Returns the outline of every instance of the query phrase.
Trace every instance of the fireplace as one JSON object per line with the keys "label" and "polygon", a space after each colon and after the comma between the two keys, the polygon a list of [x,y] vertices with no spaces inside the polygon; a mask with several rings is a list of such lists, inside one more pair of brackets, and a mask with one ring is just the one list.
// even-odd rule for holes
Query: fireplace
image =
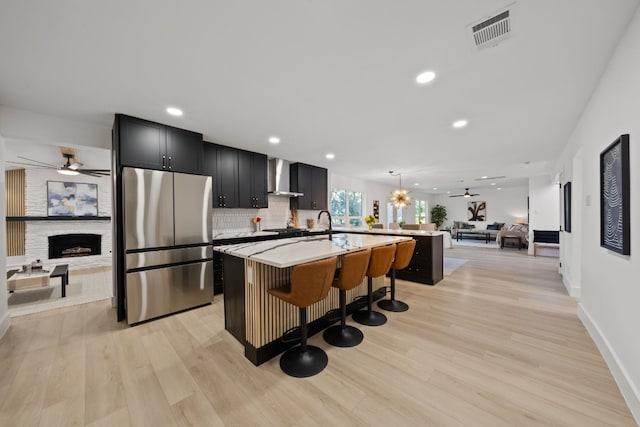
{"label": "fireplace", "polygon": [[49,259],[63,258],[96,255],[101,255],[101,240],[102,236],[97,234],[66,234],[62,235],[48,236],[49,244]]}

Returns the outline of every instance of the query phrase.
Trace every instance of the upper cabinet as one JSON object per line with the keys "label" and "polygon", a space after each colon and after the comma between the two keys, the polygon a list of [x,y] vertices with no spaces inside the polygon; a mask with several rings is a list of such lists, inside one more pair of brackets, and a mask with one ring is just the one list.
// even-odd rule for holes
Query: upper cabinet
{"label": "upper cabinet", "polygon": [[203,174],[203,153],[202,134],[172,127],[129,116],[118,114],[116,118],[118,135],[115,135],[119,145],[119,164],[123,166],[136,167],[194,174]]}
{"label": "upper cabinet", "polygon": [[328,210],[328,176],[327,169],[301,163],[294,163],[290,165],[290,191],[303,193],[303,196],[295,197],[290,199],[290,205],[291,209],[313,210]]}
{"label": "upper cabinet", "polygon": [[251,152],[243,150],[238,150],[238,166],[239,175],[238,180],[239,190],[238,195],[239,203],[241,208],[264,208],[268,207],[267,192],[267,156],[263,154]]}
{"label": "upper cabinet", "polygon": [[204,159],[205,169],[204,173],[213,176],[214,180],[213,185],[214,189],[213,208],[268,208],[267,195],[267,156],[263,154],[250,152],[229,147],[205,142],[204,147],[205,152]]}

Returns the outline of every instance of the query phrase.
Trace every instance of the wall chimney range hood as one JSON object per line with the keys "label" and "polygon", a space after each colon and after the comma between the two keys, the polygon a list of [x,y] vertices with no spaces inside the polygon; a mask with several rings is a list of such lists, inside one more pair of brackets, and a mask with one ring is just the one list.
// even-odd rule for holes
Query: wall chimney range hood
{"label": "wall chimney range hood", "polygon": [[268,194],[273,195],[287,197],[295,197],[302,196],[305,194],[290,191],[290,167],[289,169],[290,162],[286,160],[277,158],[270,158],[268,161]]}

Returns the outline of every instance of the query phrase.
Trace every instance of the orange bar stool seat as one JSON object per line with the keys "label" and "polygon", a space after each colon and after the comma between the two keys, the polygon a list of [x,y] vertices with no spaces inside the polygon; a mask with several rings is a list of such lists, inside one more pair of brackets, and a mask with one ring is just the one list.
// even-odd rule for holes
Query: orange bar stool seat
{"label": "orange bar stool seat", "polygon": [[337,256],[294,266],[291,272],[289,285],[281,288],[267,289],[268,293],[282,300],[299,308],[299,317],[301,336],[301,344],[286,351],[280,358],[280,367],[287,374],[294,377],[310,377],[322,371],[328,365],[328,358],[325,352],[318,347],[307,345],[307,307],[326,298],[332,285],[337,263]]}
{"label": "orange bar stool seat", "polygon": [[366,310],[361,310],[353,314],[352,317],[356,322],[369,326],[381,326],[388,320],[384,314],[372,310],[373,298],[373,290],[372,288],[373,278],[386,275],[390,269],[393,262],[396,250],[396,244],[372,248],[371,256],[366,275],[368,287],[368,302]]}
{"label": "orange bar stool seat", "polygon": [[328,328],[323,332],[323,337],[327,343],[339,347],[352,347],[360,344],[363,340],[363,334],[359,329],[352,326],[346,325],[346,292],[358,286],[363,280],[367,271],[371,254],[371,248],[366,250],[346,254],[342,258],[342,263],[340,270],[339,277],[333,280],[332,286],[339,289],[339,298],[341,314],[341,318],[340,325],[335,325]]}
{"label": "orange bar stool seat", "polygon": [[395,276],[396,270],[401,270],[408,267],[414,252],[416,245],[415,239],[410,241],[404,242],[397,244],[395,258],[391,267],[390,290],[391,296],[389,300],[378,301],[377,306],[385,310],[395,312],[401,312],[406,311],[410,308],[406,303],[395,299]]}

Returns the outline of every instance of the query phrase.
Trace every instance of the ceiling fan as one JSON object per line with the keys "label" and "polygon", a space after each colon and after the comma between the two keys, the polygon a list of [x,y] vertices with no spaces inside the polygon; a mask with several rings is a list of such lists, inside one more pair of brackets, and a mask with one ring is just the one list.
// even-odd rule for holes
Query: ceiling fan
{"label": "ceiling fan", "polygon": [[463,194],[455,195],[451,195],[448,197],[463,197],[467,198],[477,196],[480,194],[475,194],[469,193],[469,188],[465,188],[465,193]]}
{"label": "ceiling fan", "polygon": [[65,175],[75,175],[82,174],[97,177],[106,176],[110,175],[110,170],[106,169],[82,169],[83,164],[76,161],[72,163],[71,160],[75,158],[75,152],[67,152],[63,151],[61,155],[67,160],[63,165],[59,166],[53,164],[42,162],[38,160],[28,158],[21,156],[16,156],[19,158],[32,163],[30,163],[7,161],[7,163],[38,168],[43,168],[54,169],[59,173]]}

